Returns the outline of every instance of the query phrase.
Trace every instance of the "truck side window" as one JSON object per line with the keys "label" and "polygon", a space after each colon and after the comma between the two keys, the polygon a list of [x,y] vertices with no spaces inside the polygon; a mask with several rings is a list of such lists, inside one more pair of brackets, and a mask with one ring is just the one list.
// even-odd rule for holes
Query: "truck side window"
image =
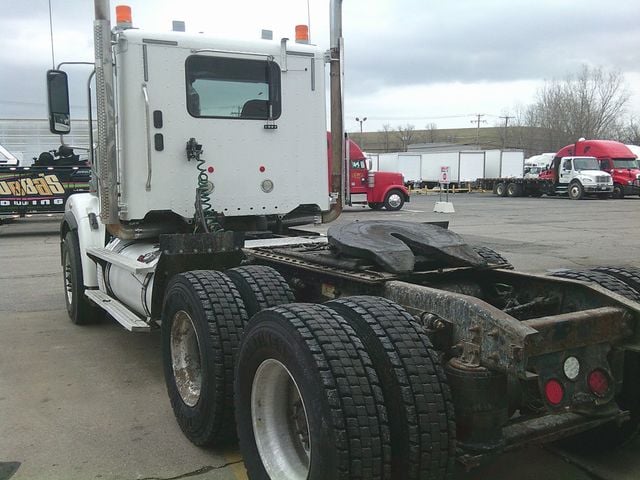
{"label": "truck side window", "polygon": [[274,61],[193,55],[187,58],[185,65],[187,108],[190,115],[201,118],[236,118],[261,120],[276,119],[281,115],[280,84],[280,68]]}
{"label": "truck side window", "polygon": [[562,169],[565,170],[570,171],[571,169],[571,159],[567,159],[569,160],[565,160],[562,165]]}

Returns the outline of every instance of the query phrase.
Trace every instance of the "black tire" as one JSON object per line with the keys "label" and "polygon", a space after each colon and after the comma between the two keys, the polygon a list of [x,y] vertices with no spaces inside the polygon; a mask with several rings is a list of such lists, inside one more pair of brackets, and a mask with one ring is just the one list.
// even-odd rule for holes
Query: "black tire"
{"label": "black tire", "polygon": [[370,209],[375,210],[380,210],[384,207],[384,203],[376,202],[369,202],[368,205]]}
{"label": "black tire", "polygon": [[505,197],[507,194],[506,188],[506,184],[503,182],[498,182],[495,187],[495,194],[501,197]]}
{"label": "black tire", "polygon": [[[236,441],[236,429],[233,411],[234,365],[247,315],[239,293],[227,275],[214,271],[191,271],[173,276],[167,287],[162,314],[162,349],[164,373],[168,393],[177,422],[187,438],[196,445],[214,445],[218,446],[232,444]],[[173,363],[194,364],[194,358],[201,376],[191,384],[200,386],[198,394],[192,394],[196,389],[184,385],[195,378],[186,369],[174,370]],[[185,348],[181,351],[173,347],[177,343],[193,347],[189,350]]]}
{"label": "black tire", "polygon": [[568,190],[568,195],[570,199],[575,200],[579,200],[583,198],[584,196],[584,189],[582,185],[579,181],[574,181],[569,185]]}
{"label": "black tire", "polygon": [[294,295],[290,287],[280,273],[272,267],[259,265],[246,266],[233,268],[226,271],[227,276],[232,280],[240,294],[246,309],[249,317],[251,317],[261,310],[272,307],[293,302],[295,300]]}
{"label": "black tire", "polygon": [[94,323],[104,316],[103,311],[98,307],[91,303],[85,295],[85,290],[80,253],[79,240],[76,231],[69,231],[65,236],[61,250],[63,271],[63,282],[65,303],[68,314],[72,322],[77,325],[84,325]]}
{"label": "black tire", "polygon": [[551,273],[552,276],[579,280],[596,284],[628,299],[633,301],[640,302],[640,293],[615,277],[608,274],[597,271],[592,271],[586,270],[582,271],[574,270],[563,270]]}
{"label": "black tire", "polygon": [[397,211],[401,209],[404,205],[405,201],[404,193],[400,190],[390,190],[385,197],[384,202],[384,206],[386,210],[391,211]]}
{"label": "black tire", "polygon": [[596,267],[589,270],[599,272],[601,272],[616,278],[638,292],[640,292],[640,268],[630,267]]}
{"label": "black tire", "polygon": [[614,184],[613,192],[612,193],[612,197],[616,199],[620,199],[624,198],[624,190],[622,185],[618,184]]}
{"label": "black tire", "polygon": [[409,313],[394,303],[383,298],[363,296],[358,296],[331,301],[324,304],[337,312],[348,321],[362,340],[380,380],[385,403],[389,417],[392,459],[391,478],[407,480],[420,479],[449,479],[454,467],[455,453],[455,415],[451,395],[440,360],[423,328],[414,321]]}
{"label": "black tire", "polygon": [[518,197],[522,196],[522,186],[514,182],[512,182],[507,185],[506,190],[506,195],[509,197]]}
{"label": "black tire", "polygon": [[[390,478],[390,445],[387,415],[378,379],[363,344],[347,321],[326,306],[312,304],[291,304],[260,311],[248,324],[240,349],[236,372],[236,414],[241,451],[249,479],[289,478],[293,476],[277,470],[274,465],[292,457],[304,458],[305,437],[313,450],[307,474],[298,477],[317,480]],[[283,375],[270,377],[264,382],[262,371],[276,369]],[[281,431],[286,434],[269,437],[275,443],[269,443],[265,431]],[[270,461],[264,462],[256,437],[261,441],[262,452]],[[282,401],[280,392],[293,392]],[[297,395],[301,402],[292,401]],[[300,422],[300,411],[305,421]]]}
{"label": "black tire", "polygon": [[514,268],[512,264],[504,257],[500,254],[494,250],[487,247],[479,246],[472,246],[473,250],[485,260],[486,260],[489,265],[500,265],[501,268],[513,270]]}

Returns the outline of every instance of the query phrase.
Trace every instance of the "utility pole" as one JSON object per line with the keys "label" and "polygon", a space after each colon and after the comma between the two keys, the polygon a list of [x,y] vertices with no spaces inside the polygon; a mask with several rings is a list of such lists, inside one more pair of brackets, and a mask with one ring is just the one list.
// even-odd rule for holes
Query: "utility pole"
{"label": "utility pole", "polygon": [[358,122],[359,122],[360,130],[360,146],[363,151],[365,150],[364,145],[363,128],[363,124],[367,119],[367,117],[363,117],[361,120],[358,116],[354,119]]}
{"label": "utility pole", "polygon": [[504,133],[502,149],[503,151],[506,147],[507,137],[507,131],[508,123],[510,119],[515,118],[512,116],[507,115],[498,117],[505,120],[504,131]]}
{"label": "utility pole", "polygon": [[479,145],[479,134],[480,124],[483,123],[487,123],[486,120],[482,120],[482,117],[486,116],[485,115],[485,114],[476,114],[475,116],[477,117],[476,120],[472,120],[471,123],[475,123],[477,124],[476,141],[476,145]]}

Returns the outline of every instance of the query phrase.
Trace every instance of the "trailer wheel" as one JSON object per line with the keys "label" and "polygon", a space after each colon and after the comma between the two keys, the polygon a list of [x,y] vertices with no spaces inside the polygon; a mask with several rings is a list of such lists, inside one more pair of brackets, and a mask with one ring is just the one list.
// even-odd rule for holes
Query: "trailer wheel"
{"label": "trailer wheel", "polygon": [[640,293],[617,278],[609,274],[597,271],[592,271],[586,270],[582,271],[576,270],[562,270],[551,273],[552,276],[584,281],[596,284],[628,299],[633,301],[640,302]]}
{"label": "trailer wheel", "polygon": [[513,182],[512,182],[507,185],[506,190],[506,195],[509,197],[518,197],[522,196],[522,187],[519,185]]}
{"label": "trailer wheel", "polygon": [[500,265],[501,268],[513,270],[514,268],[512,264],[504,257],[500,254],[494,250],[487,247],[479,246],[472,246],[473,250],[480,256],[490,265]]}
{"label": "trailer wheel", "polygon": [[616,199],[620,199],[624,198],[624,190],[621,184],[614,184],[613,192],[612,193],[612,197]]}
{"label": "trailer wheel", "polygon": [[272,267],[259,265],[246,266],[233,268],[226,271],[227,275],[235,285],[239,292],[247,311],[248,316],[251,317],[261,310],[271,307],[293,302],[295,299],[292,290],[280,273]]}
{"label": "trailer wheel", "polygon": [[401,209],[405,203],[404,194],[401,190],[390,190],[387,194],[384,200],[384,206],[386,210],[391,211],[397,211]]}
{"label": "trailer wheel", "polygon": [[337,312],[348,321],[362,340],[380,380],[390,422],[392,463],[391,478],[410,480],[415,479],[445,479],[452,473],[455,456],[455,415],[451,395],[440,360],[423,328],[412,320],[411,315],[394,303],[383,298],[358,296],[330,301],[324,304]]}
{"label": "trailer wheel", "polygon": [[579,181],[574,181],[569,185],[568,192],[569,198],[573,200],[579,200],[583,198],[584,194],[584,189],[582,185]]}
{"label": "trailer wheel", "polygon": [[249,478],[299,480],[308,479],[389,479],[390,465],[390,443],[386,411],[378,379],[362,342],[344,318],[325,306],[309,304],[290,304],[264,310],[255,315],[247,326],[238,357],[235,385],[236,415],[240,445]]}
{"label": "trailer wheel", "polygon": [[380,210],[384,207],[384,203],[376,202],[369,202],[368,205],[372,210]]}
{"label": "trailer wheel", "polygon": [[187,438],[196,445],[222,445],[233,443],[236,439],[233,405],[233,386],[234,364],[247,315],[239,294],[231,280],[223,273],[212,271],[191,271],[173,276],[167,287],[162,314],[162,347],[164,374],[169,397],[177,422]]}
{"label": "trailer wheel", "polygon": [[63,282],[65,294],[65,303],[68,314],[72,322],[77,325],[84,325],[92,323],[102,316],[102,310],[90,302],[85,295],[85,291],[80,253],[79,240],[76,231],[68,231],[64,239],[62,249]]}
{"label": "trailer wheel", "polygon": [[507,193],[506,186],[504,182],[499,182],[495,187],[495,194],[501,197],[503,197],[507,195]]}

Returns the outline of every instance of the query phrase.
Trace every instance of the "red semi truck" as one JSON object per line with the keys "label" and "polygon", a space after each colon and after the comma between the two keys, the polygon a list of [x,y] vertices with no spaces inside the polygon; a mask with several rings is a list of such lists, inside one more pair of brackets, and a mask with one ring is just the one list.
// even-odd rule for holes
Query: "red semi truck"
{"label": "red semi truck", "polygon": [[605,171],[611,175],[614,183],[614,187],[612,196],[615,198],[622,198],[626,195],[640,195],[640,167],[636,157],[627,146],[619,142],[606,140],[581,140],[574,144],[568,145],[561,149],[556,155],[556,157],[578,156],[589,156],[597,158],[601,170]]}
{"label": "red semi truck", "polygon": [[[348,138],[349,169],[348,174],[349,194],[346,198],[346,204],[350,205],[359,204],[367,204],[371,209],[378,210],[384,208],[390,211],[396,211],[401,209],[405,203],[410,201],[409,193],[404,184],[403,174],[396,172],[376,172],[370,171],[368,159],[357,144]],[[329,172],[331,172],[331,150],[330,134],[327,134],[329,153]]]}

